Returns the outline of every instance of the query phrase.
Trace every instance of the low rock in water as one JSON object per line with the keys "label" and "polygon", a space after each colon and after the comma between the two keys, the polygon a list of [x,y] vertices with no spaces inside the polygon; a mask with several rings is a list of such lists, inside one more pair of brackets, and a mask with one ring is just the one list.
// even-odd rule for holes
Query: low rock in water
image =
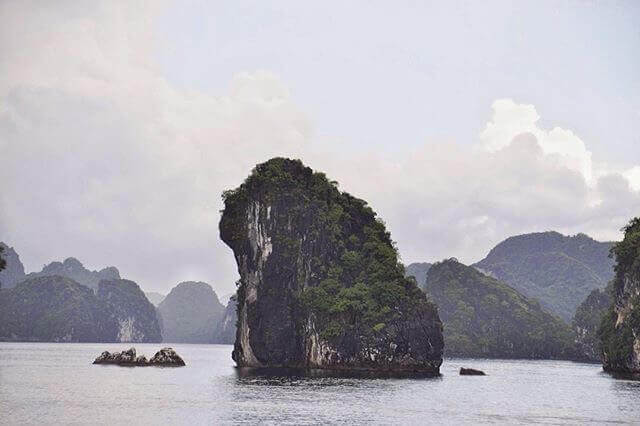
{"label": "low rock in water", "polygon": [[459,373],[461,375],[475,375],[482,376],[486,375],[483,371],[474,369],[472,368],[467,368],[461,367]]}
{"label": "low rock in water", "polygon": [[142,355],[137,356],[135,348],[132,347],[128,350],[120,352],[116,352],[112,353],[105,351],[94,360],[93,364],[111,364],[131,366],[184,366],[185,364],[184,360],[171,348],[164,348],[157,352],[151,359],[147,360],[146,356]]}

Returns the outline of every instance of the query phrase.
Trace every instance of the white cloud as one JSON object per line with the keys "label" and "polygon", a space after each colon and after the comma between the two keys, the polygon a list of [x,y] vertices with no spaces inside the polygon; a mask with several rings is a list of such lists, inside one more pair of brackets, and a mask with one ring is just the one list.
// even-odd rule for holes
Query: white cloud
{"label": "white cloud", "polygon": [[495,151],[509,145],[515,136],[525,132],[533,134],[536,138],[543,152],[567,168],[580,172],[590,184],[593,183],[592,156],[581,139],[571,131],[556,127],[550,130],[543,130],[536,124],[540,117],[534,105],[518,104],[510,99],[499,99],[492,104],[493,114],[492,118],[480,135],[484,148],[490,151]]}

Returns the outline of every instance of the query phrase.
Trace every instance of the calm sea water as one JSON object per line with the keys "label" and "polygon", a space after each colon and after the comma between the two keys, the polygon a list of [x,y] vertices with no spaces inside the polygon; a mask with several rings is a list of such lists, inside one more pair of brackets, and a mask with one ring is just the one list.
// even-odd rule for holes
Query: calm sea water
{"label": "calm sea water", "polygon": [[[304,424],[329,423],[356,424],[368,423],[389,424],[468,424],[491,423],[524,424],[571,424],[640,423],[640,382],[610,378],[596,365],[549,361],[520,361],[447,359],[443,365],[442,377],[433,379],[370,379],[257,375],[244,376],[237,373],[230,358],[231,345],[172,345],[188,364],[184,368],[127,367],[91,365],[92,360],[104,350],[125,350],[128,345],[114,344],[72,344],[0,343],[0,424],[51,423],[104,424],[149,424],[168,423],[191,424],[265,423]],[[458,376],[459,366],[479,368],[488,373],[485,377]],[[136,344],[137,352],[152,355],[161,345]]]}

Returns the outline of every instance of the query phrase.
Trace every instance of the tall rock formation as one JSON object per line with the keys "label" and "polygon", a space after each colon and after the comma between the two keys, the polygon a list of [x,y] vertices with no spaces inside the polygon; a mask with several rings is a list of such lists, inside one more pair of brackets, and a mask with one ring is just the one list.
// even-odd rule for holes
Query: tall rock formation
{"label": "tall rock formation", "polygon": [[564,322],[543,310],[537,301],[530,300],[509,286],[453,259],[435,263],[429,270],[426,281],[426,291],[429,298],[437,304],[444,328],[445,344],[445,355],[450,356],[494,358],[559,359],[582,359],[581,354],[576,350],[572,331]]}
{"label": "tall rock formation", "polygon": [[443,350],[442,326],[436,308],[410,278],[406,278],[390,236],[382,222],[365,202],[337,189],[337,183],[329,181],[323,173],[315,172],[297,160],[275,158],[257,166],[241,186],[223,194],[225,206],[220,223],[221,239],[233,249],[241,279],[238,289],[238,328],[232,356],[238,366],[261,367],[284,367],[405,371],[438,374]]}
{"label": "tall rock formation", "polygon": [[75,258],[71,257],[61,262],[53,262],[43,267],[42,271],[28,274],[28,278],[47,276],[61,276],[69,278],[80,284],[84,285],[93,289],[94,291],[98,289],[98,284],[103,280],[117,280],[121,278],[118,269],[112,266],[104,268],[99,271],[91,271],[85,268],[81,262]]}
{"label": "tall rock formation", "polygon": [[14,248],[9,246],[2,242],[0,242],[0,246],[4,249],[2,253],[2,257],[6,263],[4,269],[0,271],[0,287],[5,289],[14,287],[19,282],[25,279],[25,273],[23,264],[21,262],[19,257]]}
{"label": "tall rock formation", "polygon": [[624,229],[624,240],[616,244],[612,250],[616,260],[613,284],[613,304],[604,316],[599,332],[602,348],[602,359],[604,371],[640,374],[640,217],[635,217]]}
{"label": "tall rock formation", "polygon": [[224,314],[225,308],[219,301],[217,296],[209,284],[202,282],[182,282],[172,289],[158,307],[163,322],[163,341],[175,343],[212,343],[214,332]]}
{"label": "tall rock formation", "polygon": [[528,297],[538,299],[545,308],[570,323],[578,305],[596,288],[603,289],[613,277],[613,261],[608,255],[613,243],[596,241],[584,234],[578,234],[574,236],[565,236],[557,232],[543,232],[520,235],[508,238],[492,249],[485,259],[473,265],[481,271],[506,283]]}

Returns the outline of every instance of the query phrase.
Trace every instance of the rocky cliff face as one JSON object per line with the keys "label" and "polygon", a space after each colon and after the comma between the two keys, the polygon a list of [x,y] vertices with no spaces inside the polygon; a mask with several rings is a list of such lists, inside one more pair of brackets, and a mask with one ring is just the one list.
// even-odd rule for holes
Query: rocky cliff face
{"label": "rocky cliff face", "polygon": [[238,326],[233,355],[238,366],[261,367],[287,367],[410,371],[437,374],[442,360],[443,341],[441,323],[435,306],[429,302],[412,280],[406,278],[388,232],[365,202],[340,191],[321,173],[315,173],[299,161],[277,158],[257,166],[247,180],[238,189],[224,193],[225,208],[220,223],[221,239],[233,249],[241,279],[238,291]]}
{"label": "rocky cliff face", "polygon": [[20,260],[19,256],[13,248],[8,246],[4,243],[0,241],[0,246],[3,247],[2,258],[5,260],[6,264],[4,269],[0,271],[0,288],[12,288],[19,282],[25,279],[25,274],[24,267]]}
{"label": "rocky cliff face", "polygon": [[155,307],[151,304],[137,284],[132,281],[121,279],[114,280],[104,280],[99,283],[96,295],[98,300],[103,304],[117,325],[117,332],[114,340],[118,342],[162,342],[162,337]]}
{"label": "rocky cliff face", "polygon": [[171,291],[159,305],[158,310],[162,318],[163,326],[163,341],[168,342],[201,343],[211,343],[214,332],[224,313],[225,307],[220,303],[216,294],[208,283],[201,282],[183,282],[174,287]]}
{"label": "rocky cliff face", "polygon": [[528,297],[538,299],[546,309],[562,318],[569,324],[578,305],[596,288],[603,289],[613,277],[613,261],[608,255],[613,243],[596,241],[584,234],[578,234],[574,236],[565,236],[557,232],[540,232],[509,237],[492,249],[485,259],[473,265],[484,273],[492,276],[506,283]]}
{"label": "rocky cliff face", "polygon": [[30,273],[28,278],[47,276],[61,276],[69,278],[80,284],[84,285],[97,291],[99,282],[103,280],[116,280],[120,279],[120,275],[118,269],[112,266],[104,268],[99,271],[91,271],[85,268],[82,263],[75,258],[71,257],[61,262],[53,262],[45,266],[40,272]]}
{"label": "rocky cliff face", "polygon": [[235,342],[236,334],[237,308],[237,300],[235,295],[230,298],[228,302],[222,318],[218,323],[213,334],[213,338],[211,343],[222,344],[232,344]]}
{"label": "rocky cliff face", "polygon": [[623,240],[615,245],[612,250],[616,260],[615,275],[613,282],[613,304],[604,316],[599,332],[602,348],[602,356],[603,368],[607,371],[640,374],[640,218],[633,218],[625,228],[625,235]]}
{"label": "rocky cliff face", "polygon": [[602,350],[598,336],[598,330],[603,318],[611,304],[611,298],[609,294],[611,290],[608,286],[605,290],[594,289],[585,300],[578,306],[572,322],[572,326],[575,336],[575,340],[579,351],[590,361],[599,362],[601,359],[601,354]]}

